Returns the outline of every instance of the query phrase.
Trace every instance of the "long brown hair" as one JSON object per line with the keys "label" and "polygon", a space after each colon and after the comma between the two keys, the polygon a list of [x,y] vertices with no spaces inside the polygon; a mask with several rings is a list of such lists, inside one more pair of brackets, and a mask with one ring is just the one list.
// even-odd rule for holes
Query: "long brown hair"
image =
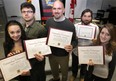
{"label": "long brown hair", "polygon": [[106,28],[108,31],[111,37],[111,39],[110,39],[108,44],[106,46],[106,54],[111,55],[111,54],[115,49],[116,51],[116,46],[115,35],[114,37],[115,33],[115,30],[113,29],[115,29],[113,24],[109,23],[108,23],[104,25],[101,29],[99,33],[96,41],[94,41],[94,44],[97,45],[101,45],[100,36],[100,34],[103,28]]}

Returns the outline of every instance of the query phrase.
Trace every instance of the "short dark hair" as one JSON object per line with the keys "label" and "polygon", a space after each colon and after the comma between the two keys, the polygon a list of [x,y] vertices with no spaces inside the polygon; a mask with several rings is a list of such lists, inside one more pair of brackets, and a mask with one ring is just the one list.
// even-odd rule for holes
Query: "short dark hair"
{"label": "short dark hair", "polygon": [[91,14],[92,19],[93,17],[93,13],[90,9],[86,9],[82,12],[81,17],[85,14],[85,13],[90,12]]}
{"label": "short dark hair", "polygon": [[24,8],[30,8],[34,11],[32,12],[35,13],[35,8],[33,4],[26,2],[25,2],[21,4],[20,9],[21,10]]}

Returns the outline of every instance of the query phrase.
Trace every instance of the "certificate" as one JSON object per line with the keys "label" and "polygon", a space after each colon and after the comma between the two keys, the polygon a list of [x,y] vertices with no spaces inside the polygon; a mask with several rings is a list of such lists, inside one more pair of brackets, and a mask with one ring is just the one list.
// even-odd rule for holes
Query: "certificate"
{"label": "certificate", "polygon": [[34,54],[39,54],[46,55],[51,54],[51,50],[49,46],[45,44],[47,43],[46,42],[47,38],[40,38],[38,39],[27,40],[23,41],[25,42],[25,44],[27,55],[29,59],[34,58],[35,58]]}
{"label": "certificate", "polygon": [[65,45],[70,45],[72,38],[72,36],[73,32],[63,30],[52,28],[50,28],[49,36],[48,37],[47,41],[47,45],[55,47],[64,49]]}
{"label": "certificate", "polygon": [[78,27],[76,29],[77,36],[78,38],[89,39],[91,40],[94,39],[95,35],[95,27],[93,26],[80,25],[78,25]]}
{"label": "certificate", "polygon": [[23,53],[17,54],[13,56],[6,58],[2,60],[0,60],[0,67],[3,77],[5,81],[8,81],[14,78],[19,75],[25,70],[30,70],[31,68],[30,64],[26,57],[26,53],[24,51]]}
{"label": "certificate", "polygon": [[78,49],[79,63],[80,64],[88,64],[89,62],[90,61],[91,61],[95,64],[104,64],[104,57],[103,46],[79,46]]}

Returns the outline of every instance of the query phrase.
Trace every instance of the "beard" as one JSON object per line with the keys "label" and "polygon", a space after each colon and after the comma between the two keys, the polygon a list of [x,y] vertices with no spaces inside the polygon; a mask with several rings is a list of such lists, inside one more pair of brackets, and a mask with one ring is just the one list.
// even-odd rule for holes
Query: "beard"
{"label": "beard", "polygon": [[87,20],[82,21],[84,20],[81,20],[84,25],[88,25],[92,22]]}

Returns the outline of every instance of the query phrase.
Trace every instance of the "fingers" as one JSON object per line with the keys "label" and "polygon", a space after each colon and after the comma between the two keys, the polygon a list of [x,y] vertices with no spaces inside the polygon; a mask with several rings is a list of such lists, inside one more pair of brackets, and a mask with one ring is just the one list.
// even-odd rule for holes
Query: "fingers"
{"label": "fingers", "polygon": [[73,46],[71,45],[67,45],[64,47],[67,52],[71,52],[73,48]]}
{"label": "fingers", "polygon": [[17,50],[15,51],[13,51],[8,54],[7,57],[9,57],[22,52],[23,51]]}
{"label": "fingers", "polygon": [[9,57],[15,55],[12,53],[10,53],[6,56]]}
{"label": "fingers", "polygon": [[30,75],[30,71],[23,71],[21,74],[21,76],[29,76]]}
{"label": "fingers", "polygon": [[36,54],[34,55],[37,60],[42,61],[44,59],[44,55],[40,54]]}
{"label": "fingers", "polygon": [[88,63],[88,65],[93,66],[94,64],[91,58]]}

